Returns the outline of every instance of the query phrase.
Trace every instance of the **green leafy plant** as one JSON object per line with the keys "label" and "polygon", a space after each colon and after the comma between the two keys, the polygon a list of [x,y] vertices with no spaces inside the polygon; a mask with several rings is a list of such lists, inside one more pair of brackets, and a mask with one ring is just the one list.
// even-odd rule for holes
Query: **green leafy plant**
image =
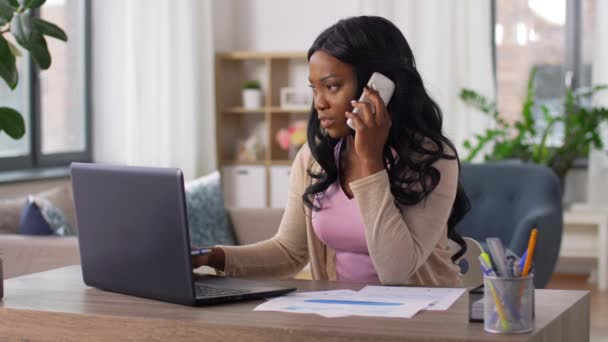
{"label": "green leafy plant", "polygon": [[[51,66],[51,56],[49,52],[45,36],[51,37],[65,41],[69,40],[66,34],[59,26],[31,15],[29,10],[41,7],[47,0],[0,0],[0,76],[13,91],[18,83],[17,58],[21,56],[21,52],[14,42],[30,53],[33,60],[43,71]],[[14,139],[20,139],[25,133],[25,125],[22,115],[14,109],[7,107],[0,107],[0,132],[4,131],[8,135]],[[5,36],[12,36],[13,42]]]}
{"label": "green leafy plant", "polygon": [[[496,161],[508,159],[518,159],[524,162],[532,162],[548,166],[563,180],[577,157],[588,156],[591,148],[602,148],[604,143],[600,134],[600,124],[608,120],[608,108],[600,107],[585,108],[581,104],[583,100],[591,98],[598,91],[608,89],[608,85],[602,85],[574,90],[566,89],[563,113],[552,113],[546,105],[538,105],[535,100],[534,82],[537,68],[533,68],[530,73],[527,85],[526,95],[522,108],[522,118],[514,122],[508,122],[501,118],[495,103],[471,89],[463,89],[460,94],[461,100],[468,105],[492,117],[496,124],[494,128],[486,129],[484,133],[475,136],[474,141],[466,140],[463,147],[469,152],[464,161],[469,162],[485,150],[486,144],[493,143],[492,149],[484,155],[484,161]],[[547,146],[547,140],[559,122],[564,124],[564,142],[559,146]],[[542,113],[545,124],[545,128],[539,129],[533,112],[537,107]]]}
{"label": "green leafy plant", "polygon": [[261,89],[261,85],[259,80],[250,80],[246,81],[243,87],[245,88],[243,89]]}

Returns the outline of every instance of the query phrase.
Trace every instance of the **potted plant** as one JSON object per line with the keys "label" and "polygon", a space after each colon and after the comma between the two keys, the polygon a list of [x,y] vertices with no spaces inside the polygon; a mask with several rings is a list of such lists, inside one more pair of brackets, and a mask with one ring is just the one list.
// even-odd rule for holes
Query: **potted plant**
{"label": "potted plant", "polygon": [[[30,15],[30,10],[41,7],[47,0],[0,0],[0,76],[12,91],[17,87],[18,81],[17,58],[22,56],[17,44],[29,52],[34,62],[43,70],[48,69],[51,64],[51,56],[48,49],[45,36],[49,36],[64,41],[68,39],[66,33],[57,25]],[[25,123],[21,114],[16,110],[10,107],[0,106],[0,134],[3,130],[7,135],[16,140],[22,138],[25,134]],[[0,257],[0,299],[3,298],[3,277],[2,260]]]}
{"label": "potted plant", "polygon": [[249,109],[256,109],[262,107],[261,102],[262,98],[261,87],[260,81],[256,80],[250,80],[244,83],[244,88],[242,93],[243,101],[243,107]]}
{"label": "potted plant", "polygon": [[[608,108],[584,106],[583,101],[588,100],[597,92],[608,88],[605,84],[588,88],[566,89],[564,106],[562,111],[558,113],[552,112],[547,106],[538,104],[535,98],[534,83],[537,68],[533,68],[529,76],[526,95],[522,109],[522,118],[513,122],[508,122],[501,118],[495,103],[471,89],[463,89],[460,94],[461,100],[468,105],[477,109],[493,118],[495,122],[494,128],[486,129],[484,133],[476,135],[473,142],[467,139],[464,143],[464,147],[469,153],[462,161],[470,162],[479,154],[483,152],[489,143],[493,143],[488,152],[484,152],[484,161],[496,161],[512,159],[517,159],[523,162],[533,162],[550,167],[559,176],[563,190],[565,176],[572,167],[575,160],[580,157],[588,157],[591,148],[603,148],[603,142],[600,133],[600,124],[608,121]],[[564,128],[564,140],[557,146],[547,146],[547,139],[554,131],[558,123],[562,123]],[[534,115],[535,111],[541,111],[545,123],[543,128],[539,126]]]}
{"label": "potted plant", "polygon": [[[18,83],[18,73],[16,63],[16,59],[22,55],[15,43],[29,52],[34,62],[43,70],[48,69],[51,64],[51,56],[48,49],[45,36],[49,36],[67,42],[67,35],[61,28],[54,24],[31,15],[29,10],[41,7],[47,0],[0,0],[0,76],[13,91]],[[25,135],[25,125],[23,117],[19,112],[12,108],[0,106],[0,132],[3,131],[13,139],[19,139]]]}

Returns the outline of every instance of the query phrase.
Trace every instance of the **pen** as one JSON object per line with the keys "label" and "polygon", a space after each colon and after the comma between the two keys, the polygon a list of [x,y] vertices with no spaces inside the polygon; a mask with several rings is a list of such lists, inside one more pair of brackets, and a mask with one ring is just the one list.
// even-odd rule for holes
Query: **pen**
{"label": "pen", "polygon": [[[488,285],[497,309],[498,313],[501,323],[503,330],[509,330],[509,325],[505,315],[504,308],[500,299],[491,281],[488,281]],[[482,270],[487,276],[493,276],[495,275],[491,268],[487,268],[487,262],[486,258],[488,253],[482,253],[479,257],[480,262]],[[485,258],[483,254],[487,254]]]}
{"label": "pen", "polygon": [[[530,271],[533,257],[537,240],[538,231],[535,227],[531,232],[529,240],[528,247],[525,253],[525,261],[524,266],[521,270],[521,277],[527,277]],[[524,292],[524,288],[523,284],[521,284],[519,290],[518,298],[517,302],[518,308],[521,306],[521,298]]]}
{"label": "pen", "polygon": [[484,252],[480,254],[479,259],[482,269],[482,270],[486,275],[491,276],[496,276],[495,271],[494,273],[493,268],[491,262],[487,253]]}
{"label": "pen", "polygon": [[[516,319],[519,319],[520,316],[519,313],[513,305],[512,299],[508,295],[501,296],[498,290],[494,289],[492,285],[491,280],[489,284],[491,286],[490,290],[496,293],[496,298],[503,298],[504,302],[507,306],[509,310]],[[487,256],[484,258],[483,253],[478,257],[481,265],[482,271],[486,276],[496,276],[495,272],[492,270],[491,266],[488,265]]]}
{"label": "pen", "polygon": [[531,268],[531,265],[534,254],[534,253],[537,240],[538,229],[534,228],[531,233],[528,245],[527,254],[525,260],[524,267],[522,270],[522,276],[525,276],[524,277],[528,275]]}
{"label": "pen", "polygon": [[493,272],[491,273],[494,273],[494,268],[490,258],[488,254],[485,252],[484,252],[480,254],[481,259],[479,260],[484,262],[485,262],[487,268]]}
{"label": "pen", "polygon": [[514,277],[519,277],[521,275],[520,266],[519,268],[518,263],[513,263],[512,268],[513,266],[512,272]]}
{"label": "pen", "polygon": [[211,254],[211,248],[201,248],[197,249],[191,250],[191,256],[200,256],[207,255]]}
{"label": "pen", "polygon": [[525,250],[521,258],[519,263],[519,267],[520,273],[523,272],[525,261],[527,257],[527,249]]}

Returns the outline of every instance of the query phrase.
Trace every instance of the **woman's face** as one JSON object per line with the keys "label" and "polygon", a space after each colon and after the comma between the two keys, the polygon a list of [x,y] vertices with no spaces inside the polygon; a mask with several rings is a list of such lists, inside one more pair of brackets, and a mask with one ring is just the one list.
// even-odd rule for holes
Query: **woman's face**
{"label": "woman's face", "polygon": [[353,108],[349,101],[355,100],[355,95],[357,87],[354,70],[352,66],[341,61],[327,53],[322,51],[317,51],[311,57],[309,61],[309,77],[310,85],[313,91],[314,106],[317,111],[321,127],[327,132],[329,136],[335,139],[343,137],[350,133],[350,129],[346,122],[345,112],[352,111]]}

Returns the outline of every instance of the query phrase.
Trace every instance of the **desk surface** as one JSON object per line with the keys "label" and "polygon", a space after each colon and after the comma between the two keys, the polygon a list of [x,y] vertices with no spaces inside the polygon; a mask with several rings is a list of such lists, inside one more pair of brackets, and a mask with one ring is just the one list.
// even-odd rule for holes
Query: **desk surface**
{"label": "desk surface", "polygon": [[[121,340],[128,339],[185,341],[200,340],[250,341],[259,340],[302,340],[355,341],[359,340],[380,341],[583,341],[589,340],[589,294],[585,291],[536,290],[536,320],[534,333],[522,335],[496,335],[484,332],[482,324],[467,322],[467,298],[463,295],[448,311],[423,311],[411,319],[351,317],[329,319],[312,315],[251,311],[262,301],[252,301],[206,307],[188,307],[102,291],[83,285],[80,266],[72,266],[12,279],[5,281],[5,297],[0,304],[0,336],[30,340],[62,339],[66,341],[95,340]],[[275,283],[297,287],[299,291],[313,291],[344,288],[359,289],[364,285],[324,281],[282,280]]]}

